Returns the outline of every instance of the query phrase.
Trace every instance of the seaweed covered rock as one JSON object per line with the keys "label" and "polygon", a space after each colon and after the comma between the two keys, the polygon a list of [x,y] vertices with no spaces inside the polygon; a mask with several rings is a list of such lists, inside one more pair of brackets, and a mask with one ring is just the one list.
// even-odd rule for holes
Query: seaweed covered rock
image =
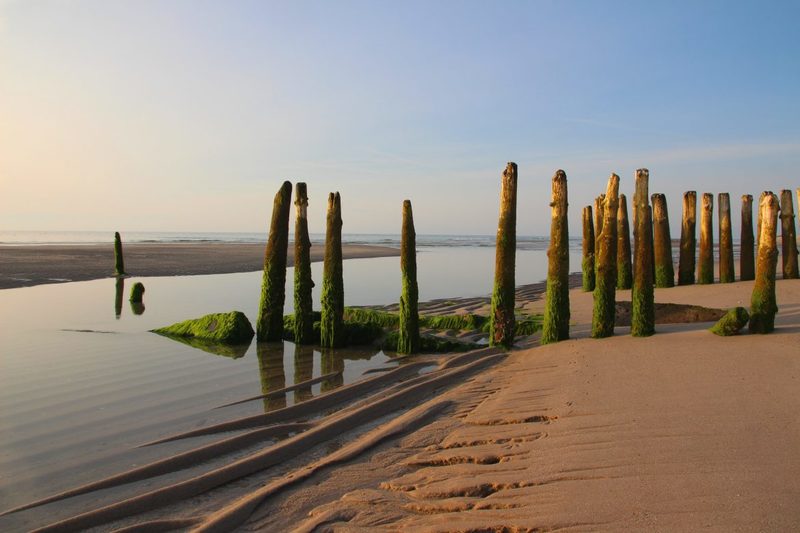
{"label": "seaweed covered rock", "polygon": [[710,331],[715,334],[721,336],[728,336],[737,335],[742,328],[749,322],[750,316],[747,310],[742,307],[737,307],[729,310],[715,325],[710,328]]}
{"label": "seaweed covered rock", "polygon": [[181,322],[162,328],[151,330],[155,333],[170,337],[181,337],[198,339],[214,343],[227,344],[242,344],[250,342],[254,334],[253,328],[246,316],[237,310],[226,313],[218,313],[206,315],[202,317]]}

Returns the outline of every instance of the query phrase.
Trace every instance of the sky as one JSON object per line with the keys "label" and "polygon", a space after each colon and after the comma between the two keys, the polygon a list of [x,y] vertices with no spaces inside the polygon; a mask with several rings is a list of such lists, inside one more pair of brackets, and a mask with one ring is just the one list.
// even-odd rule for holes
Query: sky
{"label": "sky", "polygon": [[491,235],[497,228],[500,176],[508,160],[519,164],[518,234],[549,234],[550,178],[561,167],[568,175],[571,235],[580,236],[580,210],[604,190],[611,171],[621,175],[621,191],[632,197],[634,170],[650,168],[650,191],[667,194],[674,239],[679,235],[682,192],[730,192],[736,232],[740,194],[800,187],[800,6],[799,2],[661,1],[398,2],[380,1],[80,1],[0,0],[0,230],[267,231],[274,195],[284,180],[308,182],[310,231],[323,233],[327,193],[341,191],[345,233],[400,233],[402,200],[412,200],[417,233]]}

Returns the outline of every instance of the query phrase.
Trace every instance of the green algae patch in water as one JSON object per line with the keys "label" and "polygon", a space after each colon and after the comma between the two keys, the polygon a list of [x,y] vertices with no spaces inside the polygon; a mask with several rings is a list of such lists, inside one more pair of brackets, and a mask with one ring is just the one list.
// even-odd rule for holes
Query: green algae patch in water
{"label": "green algae patch in water", "polygon": [[254,331],[248,319],[242,312],[236,311],[211,314],[195,319],[191,319],[162,328],[151,330],[155,333],[173,338],[201,340],[207,342],[228,345],[249,343],[254,335]]}
{"label": "green algae patch in water", "polygon": [[720,336],[729,336],[738,335],[740,331],[750,321],[750,316],[747,310],[742,307],[737,307],[727,311],[727,313],[709,330],[713,333]]}

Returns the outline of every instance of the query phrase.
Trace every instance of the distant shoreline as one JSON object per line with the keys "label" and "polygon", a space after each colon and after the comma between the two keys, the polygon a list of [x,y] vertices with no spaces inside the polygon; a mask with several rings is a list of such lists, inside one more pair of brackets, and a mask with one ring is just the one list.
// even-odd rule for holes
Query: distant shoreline
{"label": "distant shoreline", "polygon": [[[0,289],[27,287],[45,284],[92,280],[113,277],[114,260],[112,244],[58,244],[26,245],[7,245],[0,248]],[[142,277],[216,274],[258,271],[262,269],[265,243],[132,243],[124,246],[124,255],[126,270],[130,276]],[[399,249],[385,246],[354,244],[343,244],[343,259],[399,256]],[[312,262],[322,261],[324,248],[317,245],[311,248]],[[288,261],[289,266],[293,266],[293,252],[290,246]]]}

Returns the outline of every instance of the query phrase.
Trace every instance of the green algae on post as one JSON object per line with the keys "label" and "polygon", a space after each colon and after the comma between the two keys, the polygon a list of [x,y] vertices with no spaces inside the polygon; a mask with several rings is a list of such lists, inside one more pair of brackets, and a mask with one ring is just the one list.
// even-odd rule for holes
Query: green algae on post
{"label": "green algae on post", "polygon": [[649,171],[645,169],[638,169],[635,173],[635,184],[634,207],[635,216],[634,239],[634,275],[632,295],[631,335],[641,337],[653,335],[655,331],[655,317],[653,271],[653,238],[651,212],[648,200],[649,186]]}
{"label": "green algae on post", "polygon": [[730,336],[737,335],[742,328],[747,324],[750,318],[749,314],[745,308],[741,307],[737,307],[727,311],[727,313],[716,323],[710,329],[711,332],[720,336]]}
{"label": "green algae on post", "polygon": [[678,285],[691,285],[695,283],[696,254],[696,191],[686,191],[683,196],[683,204],[678,276]]}
{"label": "green algae on post", "polygon": [[238,344],[249,343],[253,336],[254,332],[250,322],[244,314],[238,311],[233,311],[226,313],[218,313],[206,315],[202,317],[181,322],[165,327],[152,330],[152,332],[169,337],[189,337],[222,344]]}
{"label": "green algae on post", "polygon": [[617,254],[617,221],[619,178],[616,174],[612,174],[608,182],[607,191],[604,198],[602,232],[597,239],[596,260],[597,277],[593,297],[594,306],[592,324],[592,338],[602,338],[612,336],[614,332],[616,303],[615,299],[617,280],[616,258]]}
{"label": "green algae on post", "polygon": [[720,283],[730,283],[735,281],[734,267],[733,244],[730,210],[730,199],[728,193],[719,193],[718,197],[719,211],[719,279]]}
{"label": "green algae on post", "polygon": [[144,295],[145,289],[144,285],[140,282],[136,282],[132,287],[130,295],[129,301],[135,303],[141,303]]}
{"label": "green algae on post", "polygon": [[517,180],[517,165],[509,161],[502,175],[501,181],[500,210],[496,241],[495,277],[491,303],[491,310],[489,343],[493,346],[502,346],[509,348],[513,344],[515,331],[515,273],[516,227]]}
{"label": "green algae on post", "polygon": [[624,290],[630,290],[632,286],[632,274],[630,232],[626,196],[620,193],[618,201],[619,204],[617,216],[617,289]]}
{"label": "green algae on post", "polygon": [[713,195],[710,193],[704,193],[702,197],[701,210],[700,236],[699,255],[697,279],[697,284],[712,284],[714,280],[713,234],[712,228],[713,212]]}
{"label": "green algae on post", "polygon": [[746,194],[741,197],[742,202],[741,213],[741,228],[740,251],[740,278],[742,281],[749,280],[753,280],[755,276],[754,238],[753,227],[752,209],[753,199],[752,195]]}
{"label": "green algae on post", "polygon": [[540,344],[552,343],[568,339],[569,335],[570,306],[569,299],[569,238],[567,213],[568,209],[567,176],[563,170],[557,170],[552,179],[551,225],[550,245],[548,251],[548,274],[546,283],[545,308]]}
{"label": "green algae on post", "polygon": [[291,182],[285,181],[275,197],[269,235],[265,253],[261,295],[257,321],[257,336],[259,341],[280,341],[283,336],[283,311],[285,300],[285,287],[287,260],[289,219],[292,188]]}
{"label": "green algae on post", "polygon": [[309,237],[307,213],[308,201],[306,183],[300,182],[295,185],[295,199],[296,213],[294,243],[294,313],[293,336],[295,344],[310,344],[314,342],[313,323],[313,307],[312,290],[314,286],[311,271],[311,242]]}
{"label": "green algae on post", "polygon": [[418,353],[420,344],[418,302],[418,287],[417,280],[415,232],[411,200],[404,200],[402,211],[401,254],[400,260],[402,281],[399,305],[399,323],[397,352],[403,354]]}
{"label": "green algae on post", "polygon": [[796,235],[795,217],[792,194],[791,190],[785,189],[781,191],[780,202],[780,215],[782,231],[782,271],[783,279],[795,279],[800,278],[800,274],[798,271],[798,253]]}
{"label": "green algae on post", "polygon": [[778,310],[775,287],[778,251],[777,246],[777,237],[778,199],[773,193],[768,191],[762,194],[762,200],[759,207],[761,223],[761,234],[759,239],[755,281],[751,298],[749,332],[765,334],[774,331],[774,318]]}
{"label": "green algae on post", "polygon": [[123,253],[121,239],[119,232],[115,232],[114,248],[115,264],[115,276],[122,276],[126,275],[124,264]]}
{"label": "green algae on post", "polygon": [[327,222],[321,295],[321,311],[320,344],[324,347],[332,348],[341,347],[346,340],[344,328],[344,308],[342,250],[341,235],[342,230],[341,203],[340,194],[337,192],[329,194],[326,222]]}
{"label": "green algae on post", "polygon": [[654,249],[655,271],[655,286],[659,288],[674,287],[674,268],[672,254],[672,244],[670,231],[666,198],[664,194],[656,193],[651,196],[653,217]]}
{"label": "green algae on post", "polygon": [[585,292],[590,292],[594,290],[595,286],[595,240],[594,227],[592,217],[592,206],[585,206],[583,209],[583,216],[582,220],[583,224],[582,251],[582,290]]}

